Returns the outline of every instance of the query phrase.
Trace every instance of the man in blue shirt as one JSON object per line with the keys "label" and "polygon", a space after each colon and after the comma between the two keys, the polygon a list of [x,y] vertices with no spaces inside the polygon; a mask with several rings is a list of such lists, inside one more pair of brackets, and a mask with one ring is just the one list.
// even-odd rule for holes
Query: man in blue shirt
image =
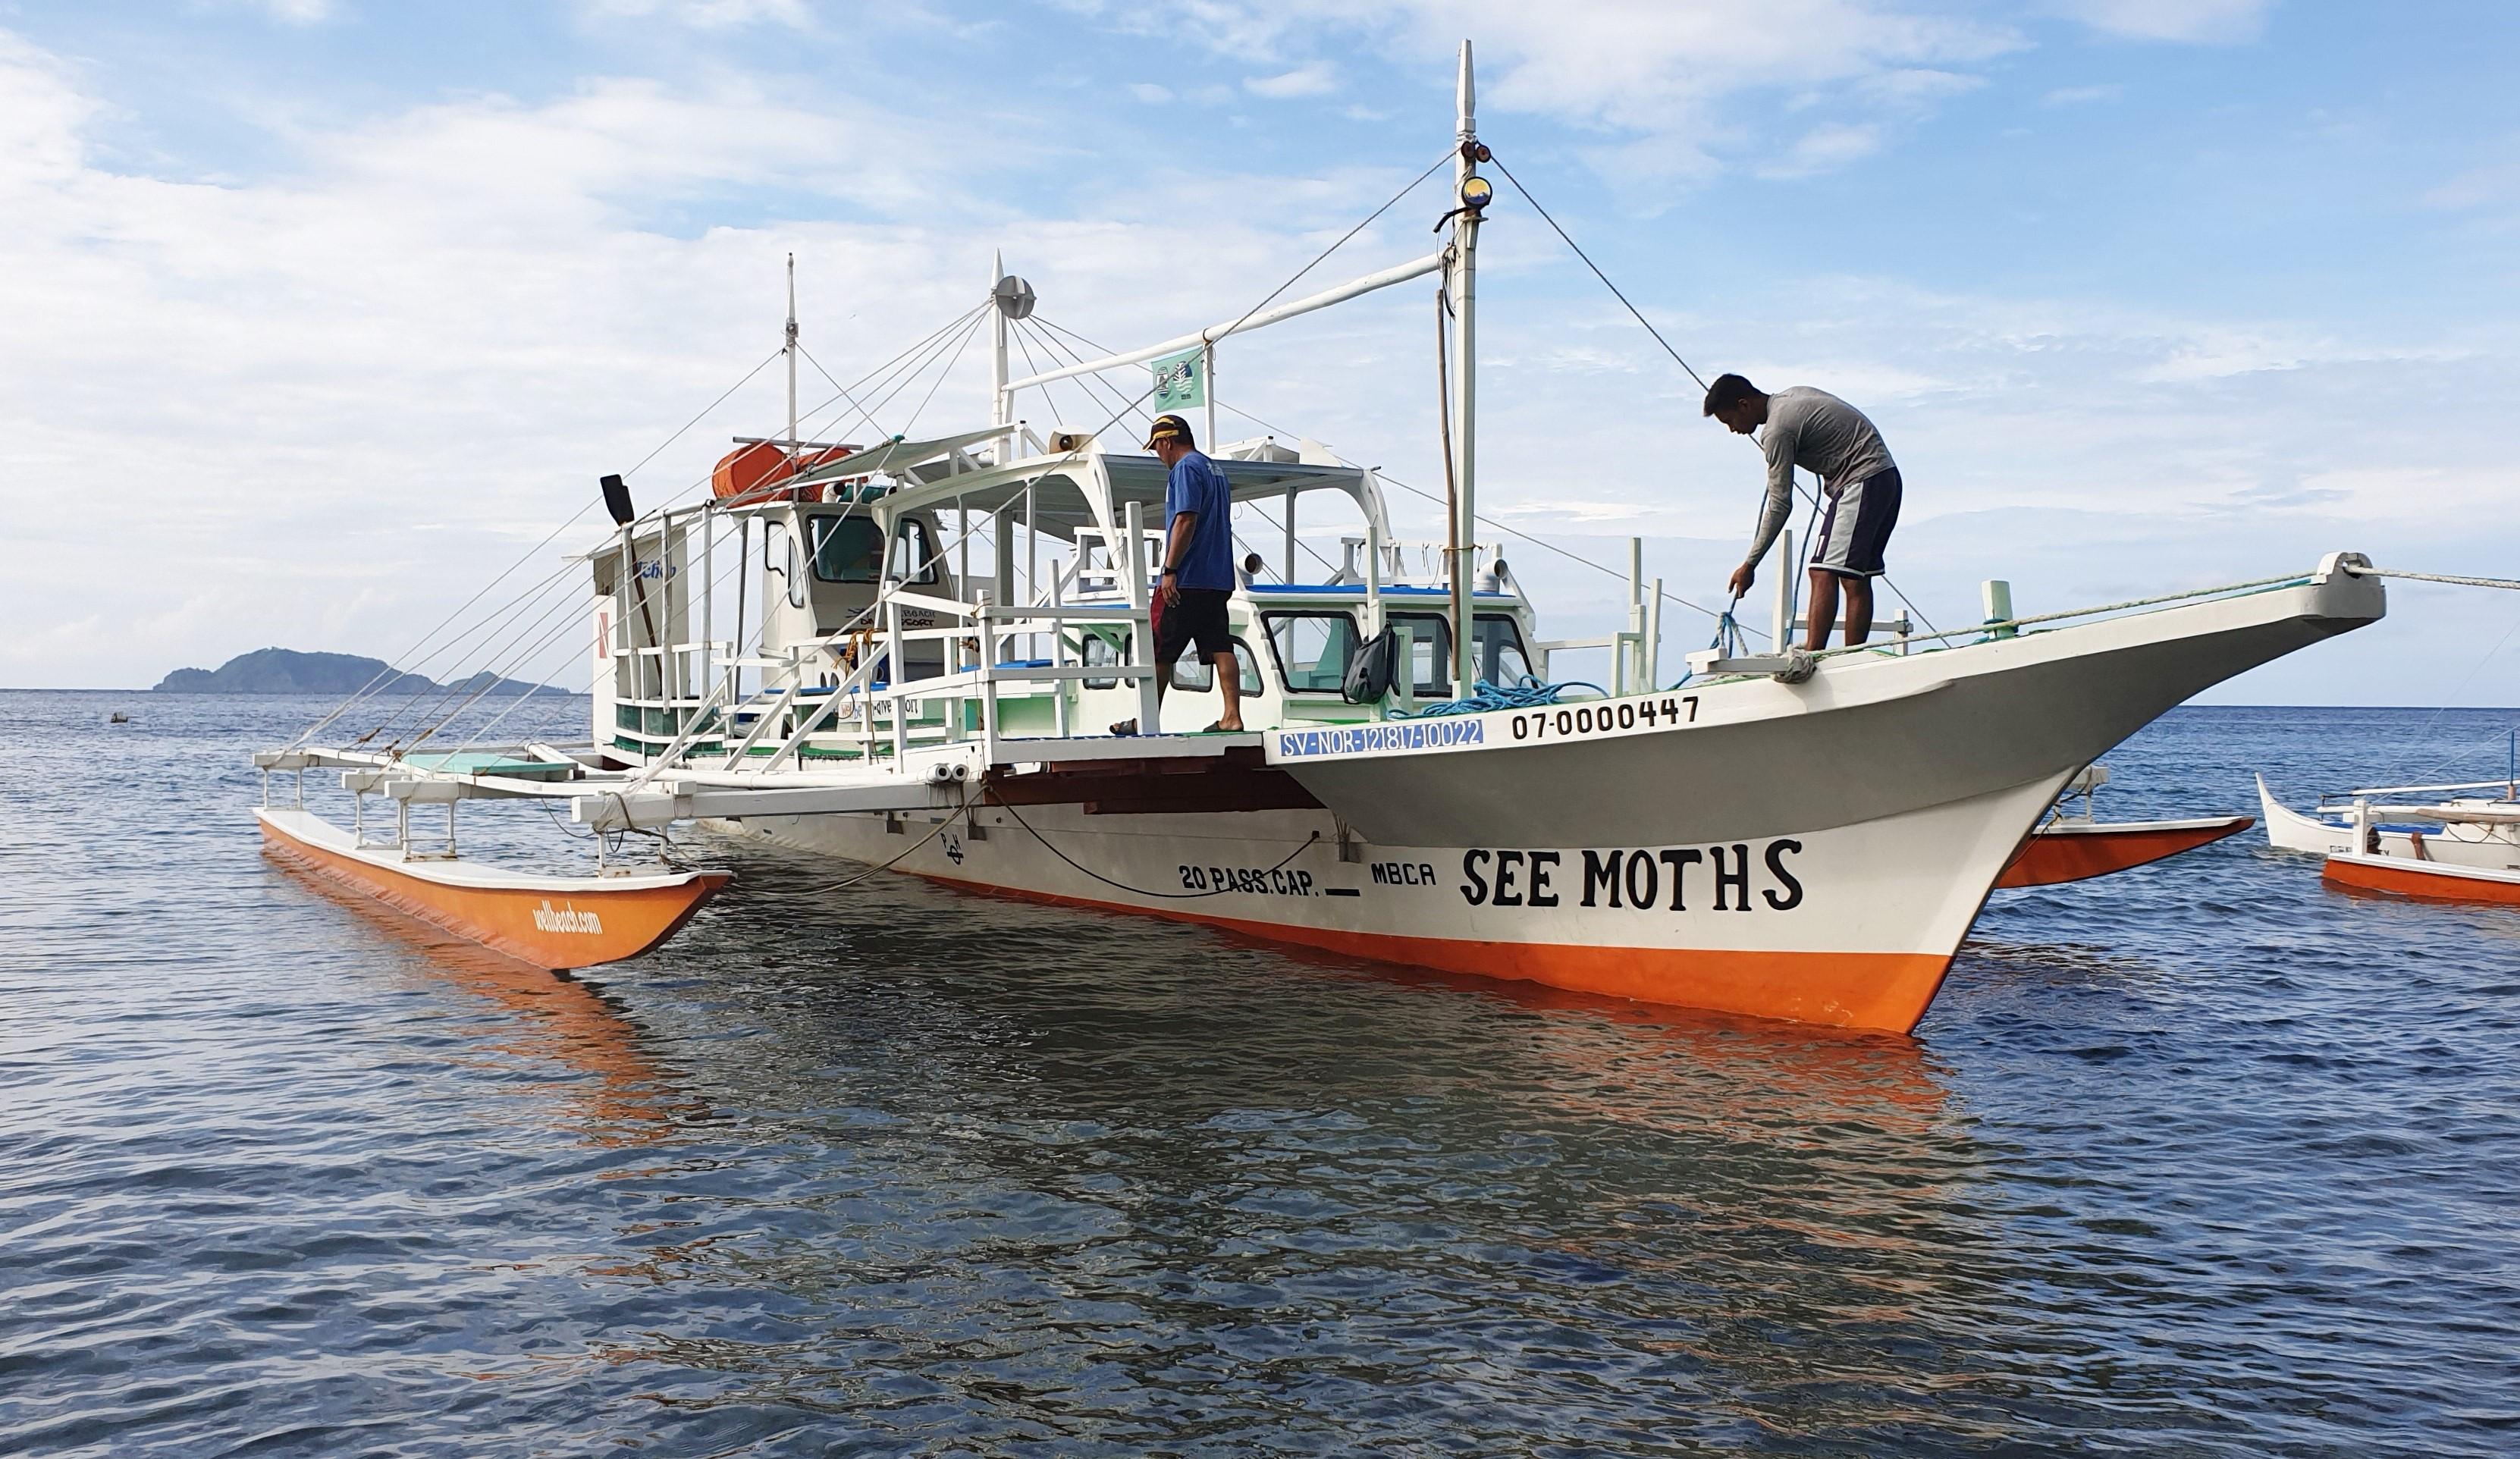
{"label": "man in blue shirt", "polygon": [[[1154,631],[1158,701],[1170,677],[1172,665],[1194,641],[1200,657],[1211,663],[1222,698],[1222,714],[1209,730],[1241,731],[1239,673],[1228,620],[1228,603],[1236,582],[1233,565],[1230,487],[1222,472],[1196,448],[1190,426],[1180,415],[1166,414],[1155,419],[1146,444],[1168,468],[1165,552],[1156,595]],[[1136,733],[1135,720],[1112,726],[1115,733]]]}

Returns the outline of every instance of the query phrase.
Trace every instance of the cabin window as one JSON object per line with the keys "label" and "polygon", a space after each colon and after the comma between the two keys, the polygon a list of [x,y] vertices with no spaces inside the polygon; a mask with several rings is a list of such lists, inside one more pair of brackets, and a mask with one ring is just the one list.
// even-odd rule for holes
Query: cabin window
{"label": "cabin window", "polygon": [[778,579],[778,587],[791,605],[802,608],[806,600],[806,588],[797,571],[793,540],[785,523],[774,521],[765,524],[764,543],[764,570],[766,574]]}
{"label": "cabin window", "polygon": [[[1508,615],[1480,614],[1474,616],[1473,672],[1477,678],[1499,686],[1515,686],[1532,671],[1514,620]],[[1413,632],[1414,692],[1418,696],[1451,695],[1452,643],[1449,617],[1428,614],[1391,614],[1386,620],[1395,626],[1407,625]]]}
{"label": "cabin window", "polygon": [[818,516],[810,519],[813,541],[813,569],[815,577],[825,582],[875,583],[880,574],[883,538],[881,525],[865,516]]}
{"label": "cabin window", "polygon": [[1475,648],[1479,676],[1492,684],[1508,687],[1515,686],[1531,674],[1531,667],[1513,619],[1508,616],[1481,614],[1474,616]]}
{"label": "cabin window", "polygon": [[906,518],[897,525],[889,573],[895,580],[911,585],[933,585],[941,580],[940,558],[925,521],[916,518]]}
{"label": "cabin window", "polygon": [[[1214,665],[1205,660],[1193,661],[1196,651],[1194,646],[1173,664],[1169,687],[1181,692],[1207,693],[1213,689]],[[1263,689],[1255,659],[1247,646],[1238,636],[1234,641],[1234,649],[1239,672],[1239,687],[1243,695],[1257,697]]]}
{"label": "cabin window", "polygon": [[[1126,658],[1128,637],[1114,638],[1089,631],[1084,636],[1079,659],[1084,667],[1108,667],[1120,664]],[[1087,677],[1080,682],[1089,689],[1108,689],[1116,687],[1119,681],[1116,675],[1102,678]]]}
{"label": "cabin window", "polygon": [[1267,636],[1282,682],[1290,693],[1339,693],[1342,687],[1346,667],[1359,642],[1355,618],[1343,612],[1273,613],[1264,615]]}
{"label": "cabin window", "polygon": [[1412,638],[1411,671],[1409,679],[1416,697],[1451,697],[1451,676],[1452,651],[1450,621],[1446,616],[1429,614],[1390,614],[1385,616],[1388,626],[1409,628]]}

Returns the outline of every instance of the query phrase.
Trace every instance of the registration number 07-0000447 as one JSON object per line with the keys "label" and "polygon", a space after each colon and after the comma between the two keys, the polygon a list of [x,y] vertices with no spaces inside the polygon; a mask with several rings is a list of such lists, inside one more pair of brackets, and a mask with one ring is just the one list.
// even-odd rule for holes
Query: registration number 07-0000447
{"label": "registration number 07-0000447", "polygon": [[1655,699],[1644,698],[1517,712],[1512,719],[1510,734],[1516,742],[1570,737],[1695,722],[1699,697],[1691,695]]}

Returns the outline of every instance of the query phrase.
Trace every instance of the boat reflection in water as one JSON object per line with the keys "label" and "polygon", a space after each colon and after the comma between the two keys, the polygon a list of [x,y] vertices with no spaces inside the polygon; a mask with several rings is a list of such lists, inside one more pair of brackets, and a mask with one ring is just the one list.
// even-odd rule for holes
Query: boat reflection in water
{"label": "boat reflection in water", "polygon": [[292,881],[348,910],[409,955],[409,965],[425,970],[430,978],[492,1004],[506,1016],[483,1024],[468,1063],[489,1059],[561,1068],[574,1075],[527,1086],[533,1093],[552,1095],[568,1113],[579,1133],[598,1146],[616,1147],[657,1143],[699,1110],[698,1102],[678,1091],[642,1050],[642,1033],[601,990],[578,980],[525,964],[390,908],[266,848],[266,860],[289,873]]}
{"label": "boat reflection in water", "polygon": [[2004,1280],[1973,1193],[1989,1163],[1915,1042],[1729,1019],[1246,944],[1198,929],[1103,919],[879,878],[832,906],[778,892],[821,876],[750,851],[741,874],[772,894],[724,908],[685,942],[715,1010],[742,1009],[742,1034],[688,1045],[689,1075],[761,1151],[793,1152],[802,1184],[698,1242],[656,1243],[636,1270],[704,1307],[740,1292],[781,1315],[775,1344],[722,1322],[614,1340],[612,1359],[714,1374],[711,1401],[812,1402],[868,1429],[962,1424],[986,1433],[1056,1412],[1062,1426],[1147,1425],[1147,1395],[1194,1390],[1214,1423],[1300,1429],[1418,1383],[1442,1385],[1463,1408],[1440,1427],[1502,1445],[1533,1402],[1685,1429],[1736,1424],[1738,1394],[1787,1394],[1816,1430],[1860,1430],[1878,1421],[1900,1358],[1988,1326],[1989,1286]]}

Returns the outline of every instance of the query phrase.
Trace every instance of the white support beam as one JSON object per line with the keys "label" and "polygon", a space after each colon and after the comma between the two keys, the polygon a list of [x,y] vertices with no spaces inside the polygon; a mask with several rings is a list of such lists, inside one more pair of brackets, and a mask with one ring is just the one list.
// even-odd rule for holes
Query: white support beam
{"label": "white support beam", "polygon": [[1443,265],[1444,254],[1440,251],[1300,299],[1158,343],[1011,381],[1007,388],[1010,391],[1149,360],[1161,355],[1207,345],[1230,335],[1244,333],[1338,303],[1362,295],[1436,272]]}

